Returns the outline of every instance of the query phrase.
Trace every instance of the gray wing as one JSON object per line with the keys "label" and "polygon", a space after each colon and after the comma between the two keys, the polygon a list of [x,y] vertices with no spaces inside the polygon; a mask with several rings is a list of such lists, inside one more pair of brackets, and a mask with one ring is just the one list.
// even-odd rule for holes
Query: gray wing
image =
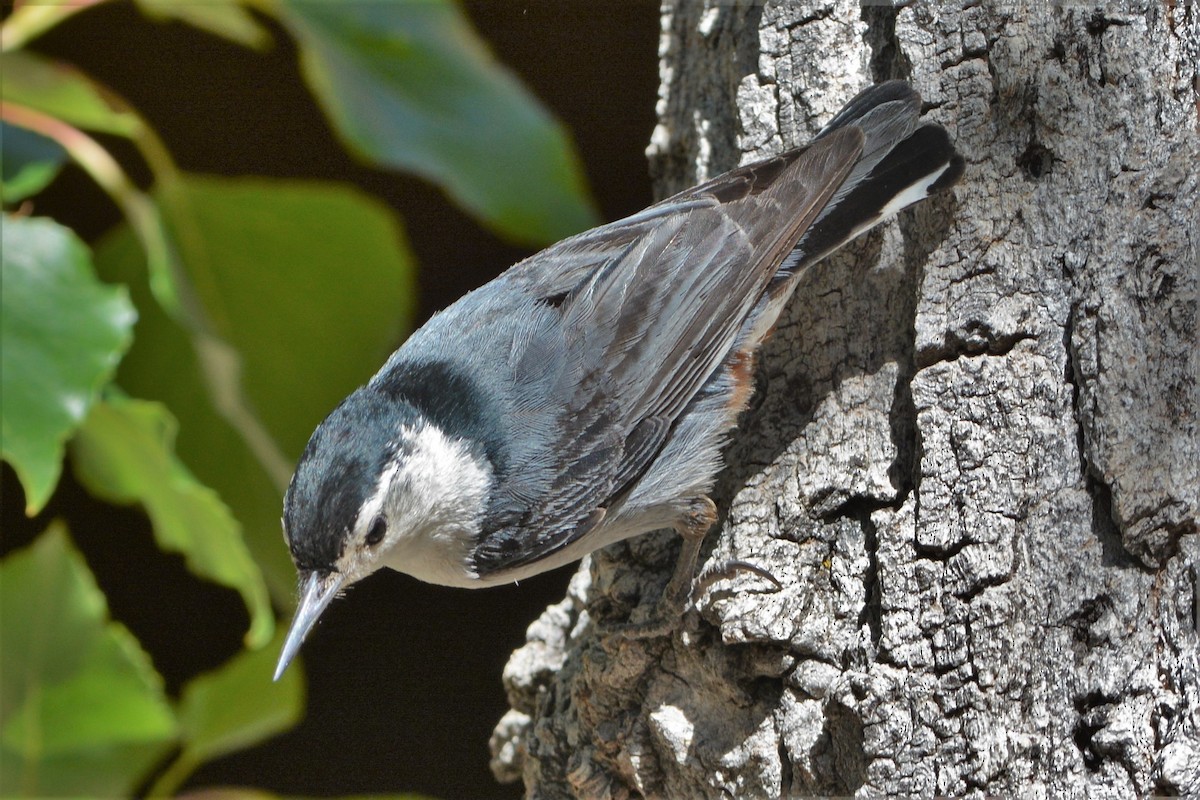
{"label": "gray wing", "polygon": [[[568,544],[592,528],[653,461],[681,413],[728,356],[744,323],[780,264],[837,191],[857,161],[863,142],[862,132],[854,127],[836,130],[805,148],[735,171],[669,199],[627,219],[572,237],[516,266],[501,279],[559,309],[565,360],[549,391],[552,397],[565,399],[543,441],[549,444],[517,457],[498,489],[495,512],[473,557],[481,574],[501,571],[532,561]],[[531,476],[544,476],[538,486],[526,485]]]}

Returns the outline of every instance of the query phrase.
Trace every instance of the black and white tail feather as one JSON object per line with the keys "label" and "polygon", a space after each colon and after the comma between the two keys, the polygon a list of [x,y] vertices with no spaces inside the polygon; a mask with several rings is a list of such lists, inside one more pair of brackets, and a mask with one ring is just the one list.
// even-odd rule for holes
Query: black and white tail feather
{"label": "black and white tail feather", "polygon": [[[868,87],[844,106],[808,145],[786,152],[769,161],[745,167],[715,180],[734,178],[742,169],[749,173],[774,172],[776,160],[788,166],[818,142],[838,132],[860,130],[863,139],[854,165],[780,266],[772,288],[910,206],[957,184],[965,165],[945,130],[936,124],[917,125],[922,103],[919,93],[906,81],[896,80]],[[680,197],[701,192],[707,184],[682,193]]]}
{"label": "black and white tail feather", "polygon": [[798,244],[797,249],[806,263],[812,263],[906,208],[957,183],[964,169],[964,160],[956,152],[947,132],[937,124],[917,125],[921,104],[920,95],[905,81],[892,81],[866,89],[846,105],[818,134],[817,141],[837,130],[852,126],[863,131],[864,142],[859,160],[840,189]]}

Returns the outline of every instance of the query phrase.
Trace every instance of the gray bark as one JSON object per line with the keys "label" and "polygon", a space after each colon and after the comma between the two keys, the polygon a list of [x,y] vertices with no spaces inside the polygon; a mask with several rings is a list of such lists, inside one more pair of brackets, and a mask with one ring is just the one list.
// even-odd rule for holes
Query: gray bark
{"label": "gray bark", "polygon": [[618,643],[597,634],[597,623],[645,615],[658,599],[678,545],[671,534],[657,534],[608,549],[584,562],[566,598],[534,623],[503,676],[512,708],[496,729],[493,768],[501,779],[523,777],[529,797],[780,797],[884,794],[1053,797],[1200,796],[1200,662],[1197,627],[1200,484],[1198,297],[1200,290],[1200,9],[1188,1],[1127,3],[1120,12],[1091,6],[960,4],[862,8],[851,2],[707,3],[683,0],[663,11],[659,126],[648,154],[663,193],[805,140],[862,85],[898,76],[912,80],[968,161],[967,175],[953,195],[923,205],[808,274],[760,362],[769,380],[761,406],[740,427],[717,497],[724,518],[710,535],[711,559],[743,558],[768,568],[786,587],[774,594],[755,575],[739,575],[710,589],[671,638]]}

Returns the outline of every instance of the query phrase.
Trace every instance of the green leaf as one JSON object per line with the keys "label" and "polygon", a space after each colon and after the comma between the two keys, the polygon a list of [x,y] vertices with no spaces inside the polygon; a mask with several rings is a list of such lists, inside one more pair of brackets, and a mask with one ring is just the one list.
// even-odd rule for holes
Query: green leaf
{"label": "green leaf", "polygon": [[179,718],[183,733],[184,758],[197,765],[226,754],[250,747],[290,728],[298,722],[303,712],[304,683],[301,671],[285,673],[277,683],[272,681],[275,664],[286,631],[281,627],[271,646],[257,651],[244,652],[215,671],[199,676],[185,686],[179,706]]}
{"label": "green leaf", "polygon": [[0,562],[0,616],[4,638],[0,665],[0,796],[43,796],[62,795],[118,796],[129,795],[175,739],[177,726],[159,679],[148,657],[125,627],[109,620],[105,600],[79,553],[73,548],[61,523],[53,525],[31,545]]}
{"label": "green leaf", "polygon": [[117,504],[141,503],[152,521],[156,540],[164,550],[182,553],[191,572],[240,592],[252,619],[246,638],[249,647],[261,647],[269,640],[274,628],[274,616],[262,574],[247,550],[237,521],[214,491],[199,483],[174,455],[177,422],[161,404],[115,396],[95,405],[71,444],[72,461],[78,478],[94,495]]}
{"label": "green leaf", "polygon": [[180,249],[181,258],[217,333],[242,356],[246,389],[254,406],[264,414],[267,427],[288,452],[298,455],[311,434],[312,424],[296,424],[288,406],[298,404],[330,411],[345,393],[374,372],[411,324],[416,296],[413,259],[393,213],[371,198],[344,184],[189,176],[159,197]]}
{"label": "green leaf", "polygon": [[136,114],[122,106],[114,97],[84,74],[71,66],[23,51],[0,53],[0,72],[4,77],[0,84],[0,96],[6,101],[37,110],[84,129],[128,137],[134,136],[141,124]]}
{"label": "green leaf", "polygon": [[3,401],[0,420],[0,454],[13,465],[26,491],[26,512],[32,516],[44,506],[58,481],[65,440],[83,420],[101,388],[110,380],[121,356],[129,345],[135,314],[124,289],[102,285],[95,279],[90,252],[70,230],[48,219],[4,216],[0,251],[0,361],[0,395]]}
{"label": "green leaf", "polygon": [[299,40],[303,73],[335,127],[353,151],[372,162],[416,173],[442,186],[454,200],[505,236],[528,243],[547,243],[598,224],[598,217],[588,195],[580,163],[565,131],[509,71],[499,64],[477,37],[459,8],[446,0],[399,3],[339,3],[287,0],[278,4],[280,18]]}
{"label": "green leaf", "polygon": [[[173,796],[196,769],[206,762],[252,746],[293,727],[302,717],[305,693],[302,672],[287,673],[277,682],[272,681],[275,661],[287,631],[281,627],[269,647],[242,653],[218,669],[195,678],[185,686],[178,710],[183,742],[179,756],[160,775],[150,791],[150,796]],[[267,798],[271,795],[250,790],[226,790],[222,797]]]}
{"label": "green leaf", "polygon": [[0,198],[5,203],[15,203],[37,193],[47,186],[57,175],[66,158],[66,153],[57,142],[23,128],[0,121]]}
{"label": "green leaf", "polygon": [[177,19],[216,35],[253,49],[264,50],[271,44],[271,37],[268,31],[259,24],[247,10],[238,5],[238,0],[206,0],[200,3],[193,0],[136,0],[138,7],[148,16],[158,19]]}
{"label": "green leaf", "polygon": [[[190,177],[161,200],[204,309],[220,333],[241,354],[243,387],[269,430],[290,457],[298,456],[316,424],[354,387],[364,382],[382,363],[411,323],[415,294],[412,259],[393,213],[359,191],[341,184]],[[200,480],[217,490],[242,523],[248,545],[267,575],[274,597],[283,606],[295,601],[295,574],[280,531],[281,495],[208,396],[187,332],[163,314],[146,291],[142,257],[128,229],[123,228],[99,246],[96,259],[104,276],[128,283],[141,313],[137,338],[118,375],[127,392],[165,402],[181,422],[176,452]]]}

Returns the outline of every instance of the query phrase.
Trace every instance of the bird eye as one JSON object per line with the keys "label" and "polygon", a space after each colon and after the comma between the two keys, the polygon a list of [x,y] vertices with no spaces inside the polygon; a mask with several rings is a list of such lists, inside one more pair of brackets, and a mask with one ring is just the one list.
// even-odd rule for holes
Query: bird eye
{"label": "bird eye", "polygon": [[366,537],[365,541],[367,545],[373,547],[379,544],[383,539],[386,533],[387,527],[387,523],[384,517],[380,516],[375,519]]}

